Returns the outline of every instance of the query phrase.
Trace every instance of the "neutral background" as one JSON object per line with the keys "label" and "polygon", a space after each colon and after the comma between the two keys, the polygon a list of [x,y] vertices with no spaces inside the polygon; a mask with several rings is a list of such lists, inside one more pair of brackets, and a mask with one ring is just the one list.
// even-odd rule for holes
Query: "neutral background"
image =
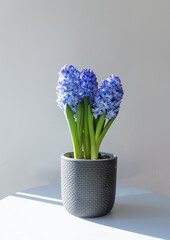
{"label": "neutral background", "polygon": [[101,150],[118,154],[118,183],[143,188],[170,197],[170,109],[169,105],[170,73],[170,1],[162,0],[83,0],[0,0],[0,134],[0,198],[19,190],[45,184],[60,182],[60,154],[72,150],[71,140],[64,116],[61,110],[56,107],[56,95],[55,90],[57,82],[57,73],[64,64],[72,64],[80,69],[86,68],[92,68],[97,75],[99,82],[113,73],[121,78],[125,93],[120,113],[103,142]]}

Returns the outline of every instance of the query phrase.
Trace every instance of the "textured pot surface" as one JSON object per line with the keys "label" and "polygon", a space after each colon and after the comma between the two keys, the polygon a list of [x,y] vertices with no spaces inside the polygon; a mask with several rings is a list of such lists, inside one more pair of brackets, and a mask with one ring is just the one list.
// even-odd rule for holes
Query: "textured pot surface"
{"label": "textured pot surface", "polygon": [[106,153],[100,153],[103,155],[108,155],[111,157],[107,159],[88,160],[84,159],[75,159],[70,157],[73,156],[73,153],[66,153],[61,156],[61,177],[62,197],[64,208],[71,214],[80,217],[97,217],[105,215],[110,212],[114,204],[115,198],[116,184],[117,162],[117,158],[115,155]]}

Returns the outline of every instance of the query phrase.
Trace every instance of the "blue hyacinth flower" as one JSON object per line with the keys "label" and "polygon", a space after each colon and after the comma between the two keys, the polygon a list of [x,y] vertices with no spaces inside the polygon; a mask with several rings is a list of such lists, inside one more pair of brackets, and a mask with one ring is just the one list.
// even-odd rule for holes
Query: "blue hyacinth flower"
{"label": "blue hyacinth flower", "polygon": [[71,66],[65,65],[61,70],[59,73],[59,79],[57,89],[57,97],[58,95],[57,102],[59,107],[63,110],[66,103],[67,104],[70,106],[74,113],[76,113],[77,108],[78,104],[81,100],[81,93],[80,78],[80,74],[78,70],[74,66],[70,65]]}
{"label": "blue hyacinth flower", "polygon": [[92,111],[95,118],[97,119],[98,116],[102,114],[106,113],[106,117],[105,118],[109,120],[115,117],[116,117],[117,114],[120,108],[120,104],[124,94],[121,82],[119,78],[120,77],[114,76],[116,75],[111,75],[110,77],[103,81],[95,97],[94,102],[92,106]]}
{"label": "blue hyacinth flower", "polygon": [[84,69],[80,74],[80,78],[81,92],[81,98],[87,97],[89,100],[91,104],[94,100],[96,94],[98,90],[98,84],[96,76],[92,70],[88,69]]}

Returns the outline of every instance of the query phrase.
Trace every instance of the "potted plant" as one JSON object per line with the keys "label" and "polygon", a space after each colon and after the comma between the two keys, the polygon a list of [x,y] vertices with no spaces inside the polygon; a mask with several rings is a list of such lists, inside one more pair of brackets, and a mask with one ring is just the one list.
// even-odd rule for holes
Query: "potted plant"
{"label": "potted plant", "polygon": [[109,128],[117,116],[119,111],[121,101],[124,93],[123,92],[121,81],[117,76],[112,75],[101,83],[100,88],[98,88],[97,78],[93,71],[89,69],[84,69],[81,73],[73,66],[65,65],[59,73],[59,79],[57,87],[57,102],[59,107],[64,111],[68,124],[71,136],[74,151],[65,153],[61,157],[61,184],[63,205],[66,210],[73,215],[80,217],[97,217],[105,215],[110,212],[114,204],[116,187],[117,157],[116,155],[108,153],[99,152],[100,145]]}

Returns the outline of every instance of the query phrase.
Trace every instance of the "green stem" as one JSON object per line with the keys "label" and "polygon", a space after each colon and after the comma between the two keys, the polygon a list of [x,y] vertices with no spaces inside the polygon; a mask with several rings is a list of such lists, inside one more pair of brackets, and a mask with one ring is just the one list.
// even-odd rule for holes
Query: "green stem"
{"label": "green stem", "polygon": [[88,122],[88,108],[89,102],[87,98],[85,96],[84,101],[84,143],[83,141],[84,147],[84,155],[85,159],[90,159],[91,156],[90,151],[90,139],[89,135]]}
{"label": "green stem", "polygon": [[80,102],[78,105],[76,113],[76,122],[77,126],[78,142],[78,152],[79,158],[82,158],[82,145],[83,129],[83,104]]}
{"label": "green stem", "polygon": [[94,131],[96,131],[97,124],[99,119],[99,115],[96,120],[93,116],[93,121]]}
{"label": "green stem", "polygon": [[93,123],[93,116],[91,111],[91,107],[89,103],[88,110],[88,119],[89,133],[90,137],[91,149],[91,158],[92,160],[97,159],[98,159],[98,153],[96,145],[94,130]]}
{"label": "green stem", "polygon": [[103,126],[105,122],[105,119],[106,113],[102,114],[101,114],[98,121],[95,133],[95,138],[97,142],[98,137],[99,137],[102,130]]}

